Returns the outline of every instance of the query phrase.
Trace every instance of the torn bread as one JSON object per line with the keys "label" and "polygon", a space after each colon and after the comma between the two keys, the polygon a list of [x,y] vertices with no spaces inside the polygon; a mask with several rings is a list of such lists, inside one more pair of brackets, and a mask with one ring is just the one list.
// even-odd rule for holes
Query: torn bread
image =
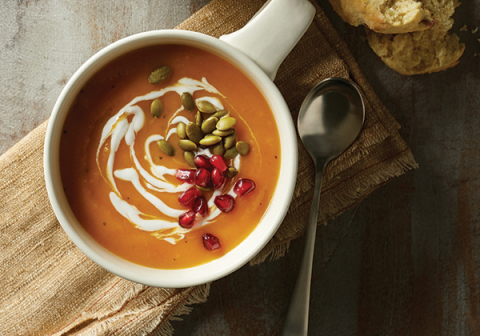
{"label": "torn bread", "polygon": [[452,0],[435,1],[429,0],[423,0],[424,6],[432,13],[432,17],[435,22],[433,26],[427,30],[398,34],[380,34],[366,28],[368,42],[373,51],[381,58],[384,63],[394,70],[405,75],[410,75],[428,73],[441,71],[455,66],[458,62],[464,51],[465,47],[456,34],[449,34],[448,31],[453,27],[453,19],[451,18],[455,9],[458,5],[458,1]]}

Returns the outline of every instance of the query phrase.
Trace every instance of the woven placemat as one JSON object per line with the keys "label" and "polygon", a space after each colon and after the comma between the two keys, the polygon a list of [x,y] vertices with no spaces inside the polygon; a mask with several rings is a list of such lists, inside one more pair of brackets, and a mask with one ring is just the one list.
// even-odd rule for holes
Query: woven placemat
{"label": "woven placemat", "polygon": [[[182,289],[162,289],[136,284],[113,275],[90,261],[68,238],[57,221],[49,203],[43,177],[43,145],[47,120],[0,158],[0,244],[2,252],[0,256],[0,285],[3,289],[0,295],[0,335],[171,335],[173,331],[169,321],[189,312],[191,304],[206,301],[209,292],[210,284]],[[371,192],[391,179],[417,166],[408,147],[398,133],[399,126],[379,100],[362,74],[347,47],[315,2],[317,13],[310,28],[279,69],[275,82],[284,96],[295,120],[302,101],[310,89],[322,79],[335,76],[349,78],[358,84],[365,100],[366,110],[365,126],[359,138],[352,147],[328,166],[325,173],[318,223],[325,223],[362,200]],[[274,258],[285,254],[289,242],[304,233],[313,192],[314,165],[299,140],[299,169],[295,195],[285,220],[273,239],[251,263],[258,263],[270,257]],[[264,3],[260,0],[214,0],[176,28],[198,31],[217,37],[236,30],[243,26]]]}

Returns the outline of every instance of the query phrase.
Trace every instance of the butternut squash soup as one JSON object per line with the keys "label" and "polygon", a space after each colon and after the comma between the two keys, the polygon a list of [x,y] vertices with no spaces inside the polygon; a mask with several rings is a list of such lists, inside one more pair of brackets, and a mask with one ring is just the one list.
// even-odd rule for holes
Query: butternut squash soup
{"label": "butternut squash soup", "polygon": [[184,45],[158,45],[134,51],[115,59],[93,76],[80,91],[70,109],[64,125],[60,146],[61,177],[65,193],[74,214],[83,227],[94,239],[111,252],[129,261],[152,268],[173,269],[192,267],[219,258],[240,244],[254,229],[268,208],[278,181],[280,166],[280,140],[273,113],[259,90],[244,73],[222,58],[207,51]]}

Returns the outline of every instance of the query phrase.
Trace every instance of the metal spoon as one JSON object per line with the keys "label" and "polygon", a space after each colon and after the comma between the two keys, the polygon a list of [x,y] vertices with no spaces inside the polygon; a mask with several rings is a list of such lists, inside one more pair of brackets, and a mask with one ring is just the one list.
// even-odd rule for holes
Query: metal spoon
{"label": "metal spoon", "polygon": [[303,143],[315,163],[315,186],[306,237],[306,245],[299,273],[293,294],[283,331],[283,336],[307,336],[311,277],[320,193],[324,167],[331,160],[336,157],[348,148],[358,136],[363,125],[364,119],[364,104],[360,93],[356,86],[351,82],[342,78],[328,78],[317,84],[306,97],[300,109],[298,120],[298,132]]}

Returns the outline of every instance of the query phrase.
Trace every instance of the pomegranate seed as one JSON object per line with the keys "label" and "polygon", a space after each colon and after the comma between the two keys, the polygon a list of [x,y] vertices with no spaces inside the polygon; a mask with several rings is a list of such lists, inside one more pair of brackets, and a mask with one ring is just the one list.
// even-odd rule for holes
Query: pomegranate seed
{"label": "pomegranate seed", "polygon": [[193,187],[187,190],[178,197],[178,200],[180,204],[186,207],[190,207],[192,205],[196,198],[200,196],[200,192],[199,191],[196,187]]}
{"label": "pomegranate seed", "polygon": [[235,184],[233,189],[236,194],[240,196],[243,196],[249,193],[254,190],[256,186],[255,182],[249,179],[239,179]]}
{"label": "pomegranate seed", "polygon": [[218,189],[223,185],[225,181],[225,177],[221,171],[219,169],[215,168],[214,168],[211,173],[211,176],[212,186],[214,189]]}
{"label": "pomegranate seed", "polygon": [[218,169],[222,172],[226,171],[228,168],[222,156],[220,155],[214,155],[210,158],[210,162],[212,166]]}
{"label": "pomegranate seed", "polygon": [[194,211],[190,210],[185,213],[179,216],[179,225],[184,228],[189,229],[194,225],[196,214]]}
{"label": "pomegranate seed", "polygon": [[208,170],[210,170],[212,167],[210,160],[208,156],[201,154],[203,155],[197,155],[194,159],[194,163],[197,168],[204,168]]}
{"label": "pomegranate seed", "polygon": [[225,195],[220,195],[215,197],[214,203],[221,211],[227,213],[233,210],[234,206],[235,206],[235,202],[233,197],[227,194],[223,194]]}
{"label": "pomegranate seed", "polygon": [[197,213],[203,217],[207,215],[208,213],[208,205],[206,200],[204,196],[200,196],[196,198],[193,204],[192,210]]}
{"label": "pomegranate seed", "polygon": [[202,187],[207,187],[210,181],[210,173],[207,169],[203,168],[198,168],[195,174],[195,184]]}
{"label": "pomegranate seed", "polygon": [[178,180],[191,184],[194,184],[195,180],[195,174],[196,170],[192,169],[177,169],[175,176]]}
{"label": "pomegranate seed", "polygon": [[208,233],[207,233],[203,235],[203,242],[204,246],[207,250],[212,251],[220,248],[221,246],[219,239],[213,235]]}

